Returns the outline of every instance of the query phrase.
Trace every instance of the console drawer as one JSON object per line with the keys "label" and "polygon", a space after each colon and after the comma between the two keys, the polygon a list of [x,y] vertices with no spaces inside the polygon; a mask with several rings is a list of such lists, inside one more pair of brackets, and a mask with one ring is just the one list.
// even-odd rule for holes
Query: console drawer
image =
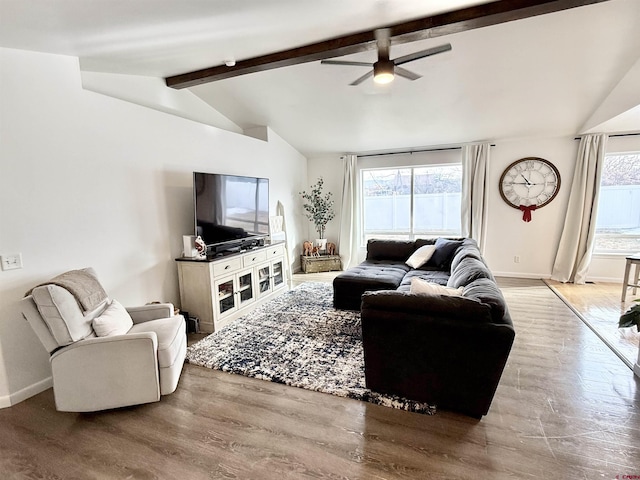
{"label": "console drawer", "polygon": [[214,276],[218,276],[226,273],[230,273],[242,268],[242,257],[235,257],[230,259],[217,262],[213,263],[213,272]]}
{"label": "console drawer", "polygon": [[266,252],[264,250],[253,253],[248,253],[243,256],[243,263],[244,267],[249,267],[266,260]]}
{"label": "console drawer", "polygon": [[267,248],[266,252],[267,256],[267,258],[271,258],[280,256],[284,255],[284,245],[274,245],[276,246],[271,246]]}

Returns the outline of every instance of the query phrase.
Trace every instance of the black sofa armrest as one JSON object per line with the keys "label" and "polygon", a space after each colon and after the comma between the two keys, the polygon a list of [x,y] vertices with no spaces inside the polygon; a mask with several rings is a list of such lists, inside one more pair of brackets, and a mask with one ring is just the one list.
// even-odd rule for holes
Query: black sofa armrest
{"label": "black sofa armrest", "polygon": [[441,408],[457,411],[478,418],[487,413],[503,371],[516,333],[507,314],[501,324],[493,321],[489,305],[461,297],[430,297],[395,291],[366,292],[362,298],[361,312],[366,383],[368,388],[383,393],[393,394],[414,400],[433,404]]}

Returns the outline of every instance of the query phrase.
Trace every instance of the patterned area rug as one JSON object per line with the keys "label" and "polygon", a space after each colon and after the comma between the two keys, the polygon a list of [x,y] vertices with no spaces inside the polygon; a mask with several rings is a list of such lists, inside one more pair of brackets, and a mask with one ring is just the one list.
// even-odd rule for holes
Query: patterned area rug
{"label": "patterned area rug", "polygon": [[189,347],[187,351],[187,361],[192,364],[288,385],[350,398],[419,413],[435,414],[435,407],[395,396],[379,394],[366,388],[365,383],[360,313],[334,309],[332,305],[332,284],[309,282],[285,293]]}

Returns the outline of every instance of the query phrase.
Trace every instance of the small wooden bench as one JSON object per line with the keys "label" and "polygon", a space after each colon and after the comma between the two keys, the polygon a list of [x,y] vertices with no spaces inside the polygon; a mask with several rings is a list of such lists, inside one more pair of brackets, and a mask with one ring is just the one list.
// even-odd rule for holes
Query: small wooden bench
{"label": "small wooden bench", "polygon": [[314,273],[334,271],[338,271],[342,270],[341,260],[339,255],[302,256],[301,257],[301,266],[304,273]]}

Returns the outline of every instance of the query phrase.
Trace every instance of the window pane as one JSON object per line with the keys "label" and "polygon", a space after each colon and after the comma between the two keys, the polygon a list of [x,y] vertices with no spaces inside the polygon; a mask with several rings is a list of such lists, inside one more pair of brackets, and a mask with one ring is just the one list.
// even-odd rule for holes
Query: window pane
{"label": "window pane", "polygon": [[604,160],[596,226],[596,237],[595,252],[609,252],[630,253],[640,251],[640,152],[607,155]]}
{"label": "window pane", "polygon": [[432,166],[416,168],[414,172],[414,234],[447,234],[452,235],[459,234],[461,230],[461,199],[462,169],[461,165],[448,165],[444,166]]}
{"label": "window pane", "polygon": [[390,169],[386,170],[363,170],[363,212],[365,236],[369,231],[392,233],[408,233],[410,228],[411,198],[411,169]]}
{"label": "window pane", "polygon": [[445,235],[458,235],[461,229],[460,222],[462,169],[460,163],[451,165],[425,166],[411,168],[393,168],[377,170],[362,170],[362,204],[364,239],[377,238],[414,239],[418,237]]}

